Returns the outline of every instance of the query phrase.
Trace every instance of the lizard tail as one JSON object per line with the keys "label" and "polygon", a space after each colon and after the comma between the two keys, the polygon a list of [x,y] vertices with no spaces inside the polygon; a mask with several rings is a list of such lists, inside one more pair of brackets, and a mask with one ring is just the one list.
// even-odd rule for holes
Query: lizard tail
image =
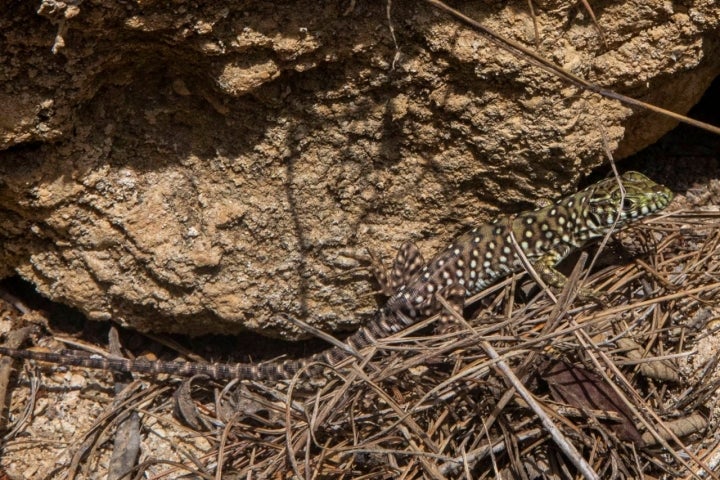
{"label": "lizard tail", "polygon": [[114,372],[127,373],[168,374],[176,376],[189,377],[200,375],[216,380],[239,379],[268,380],[278,380],[290,377],[304,366],[304,362],[295,360],[254,364],[238,363],[209,363],[151,360],[141,358],[135,359],[130,359],[115,357],[103,357],[96,355],[88,355],[67,351],[60,353],[23,349],[16,349],[0,347],[0,355],[16,358],[50,363],[68,366],[77,366]]}
{"label": "lizard tail", "polygon": [[216,380],[238,379],[243,380],[268,381],[288,380],[304,369],[309,376],[319,376],[328,366],[332,367],[351,356],[360,357],[359,351],[374,344],[376,340],[390,335],[410,325],[414,322],[403,315],[394,315],[383,311],[369,324],[361,328],[345,340],[346,348],[335,347],[305,359],[261,362],[256,364],[244,363],[211,363],[133,359],[82,354],[74,351],[64,351],[59,353],[36,350],[0,347],[0,355],[17,358],[69,366],[77,366],[108,371],[127,373],[166,374],[183,377],[203,376]]}

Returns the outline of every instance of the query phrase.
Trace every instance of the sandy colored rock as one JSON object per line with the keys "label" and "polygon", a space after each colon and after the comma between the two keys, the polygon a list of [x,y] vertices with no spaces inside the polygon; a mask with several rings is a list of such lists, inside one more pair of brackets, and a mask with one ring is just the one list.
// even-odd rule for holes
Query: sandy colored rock
{"label": "sandy colored rock", "polygon": [[[494,47],[474,33],[421,2],[393,3],[392,19],[400,51],[394,47],[382,3],[254,2],[238,10],[213,3],[163,2],[80,4],[46,1],[39,6],[16,1],[0,21],[4,38],[0,49],[0,211],[3,275],[18,273],[48,297],[76,307],[95,320],[113,319],[142,330],[190,333],[235,333],[248,329],[292,339],[299,334],[281,315],[294,315],[328,330],[348,328],[370,317],[376,306],[370,275],[356,268],[367,247],[389,258],[404,240],[418,240],[427,257],[466,225],[490,218],[495,213],[521,210],[537,197],[555,197],[574,188],[578,179],[604,161],[601,124],[612,149],[621,157],[654,141],[673,124],[576,89]],[[585,11],[566,2],[536,2],[540,54],[578,75],[609,88],[683,112],[693,105],[720,69],[718,3],[698,0],[683,4],[640,0],[593,5],[607,45]],[[464,12],[506,36],[534,47],[534,26],[525,2],[460,5]]]}

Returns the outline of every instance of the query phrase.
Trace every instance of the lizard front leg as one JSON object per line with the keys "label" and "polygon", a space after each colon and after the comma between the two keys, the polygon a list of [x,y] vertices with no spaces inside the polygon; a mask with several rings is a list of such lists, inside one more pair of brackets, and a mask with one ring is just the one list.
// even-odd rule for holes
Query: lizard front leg
{"label": "lizard front leg", "polygon": [[[561,261],[563,257],[556,253],[549,253],[532,263],[533,267],[543,281],[550,287],[560,290],[564,288],[567,282],[568,278],[554,267]],[[582,286],[578,291],[578,298],[582,301],[592,301],[601,306],[603,305],[601,298],[593,291]]]}

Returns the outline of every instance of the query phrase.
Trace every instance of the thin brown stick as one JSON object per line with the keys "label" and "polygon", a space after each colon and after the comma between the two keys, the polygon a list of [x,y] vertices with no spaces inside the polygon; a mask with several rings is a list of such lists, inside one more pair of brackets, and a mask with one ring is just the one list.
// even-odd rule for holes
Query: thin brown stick
{"label": "thin brown stick", "polygon": [[577,450],[558,429],[544,410],[510,368],[499,356],[492,346],[487,341],[482,341],[480,344],[487,353],[490,358],[497,361],[496,365],[518,393],[538,417],[543,426],[553,439],[556,444],[584,477],[589,480],[600,479],[597,474]]}
{"label": "thin brown stick", "polygon": [[581,2],[587,11],[591,18],[591,19],[597,30],[601,40],[605,48],[608,48],[608,44],[603,30],[599,24],[593,10],[589,4],[588,0],[581,0]]}
{"label": "thin brown stick", "polygon": [[575,86],[602,96],[620,101],[620,102],[654,112],[673,119],[702,129],[713,133],[720,134],[720,127],[709,124],[633,98],[607,89],[587,81],[558,66],[514,40],[503,37],[471,18],[456,10],[439,0],[424,0],[429,4],[447,13],[456,19],[472,27],[484,38],[499,47],[537,67],[554,74],[559,78]]}

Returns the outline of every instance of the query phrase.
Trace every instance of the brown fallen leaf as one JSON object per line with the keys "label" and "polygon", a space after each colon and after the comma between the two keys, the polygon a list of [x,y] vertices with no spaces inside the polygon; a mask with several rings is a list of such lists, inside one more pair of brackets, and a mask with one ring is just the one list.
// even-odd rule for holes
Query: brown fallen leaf
{"label": "brown fallen leaf", "polygon": [[620,349],[624,350],[625,356],[629,359],[635,361],[639,361],[638,370],[643,376],[661,381],[679,383],[681,380],[676,368],[671,361],[665,360],[649,360],[642,362],[643,356],[643,349],[641,345],[634,341],[628,338],[622,338],[617,340],[617,344]]}
{"label": "brown fallen leaf", "polygon": [[633,442],[640,448],[645,445],[641,435],[635,425],[632,413],[611,387],[607,385],[601,376],[590,371],[581,366],[573,365],[561,360],[551,360],[539,375],[547,382],[553,399],[583,410],[598,410],[611,412],[617,414],[618,420],[614,422],[602,422],[615,433],[619,439]]}

